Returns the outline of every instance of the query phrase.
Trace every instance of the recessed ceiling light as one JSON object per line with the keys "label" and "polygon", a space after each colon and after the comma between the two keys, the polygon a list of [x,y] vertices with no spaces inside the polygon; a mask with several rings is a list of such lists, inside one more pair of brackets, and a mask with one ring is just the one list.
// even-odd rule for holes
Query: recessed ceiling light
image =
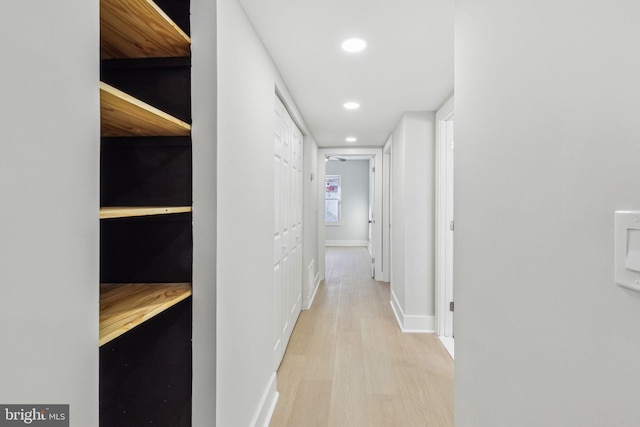
{"label": "recessed ceiling light", "polygon": [[357,140],[357,138],[355,137],[348,137],[344,140],[347,142],[356,142]]}
{"label": "recessed ceiling light", "polygon": [[360,108],[360,104],[356,102],[347,102],[342,106],[347,109],[352,110]]}
{"label": "recessed ceiling light", "polygon": [[366,41],[362,39],[358,38],[352,38],[344,41],[343,41],[342,45],[342,49],[348,52],[359,52],[365,49],[367,45]]}

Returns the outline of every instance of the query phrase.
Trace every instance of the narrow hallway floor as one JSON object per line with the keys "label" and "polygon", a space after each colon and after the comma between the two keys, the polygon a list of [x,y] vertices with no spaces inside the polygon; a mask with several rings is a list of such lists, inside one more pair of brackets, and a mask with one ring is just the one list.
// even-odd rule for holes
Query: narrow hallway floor
{"label": "narrow hallway floor", "polygon": [[326,279],[320,285],[311,309],[301,312],[277,375],[278,388],[280,395],[270,426],[275,427],[348,427],[446,427],[453,426],[453,361],[434,334],[406,334],[401,332],[390,306],[390,288],[388,283],[378,282],[370,278],[369,268],[371,259],[366,248],[346,248],[328,247],[326,251]]}

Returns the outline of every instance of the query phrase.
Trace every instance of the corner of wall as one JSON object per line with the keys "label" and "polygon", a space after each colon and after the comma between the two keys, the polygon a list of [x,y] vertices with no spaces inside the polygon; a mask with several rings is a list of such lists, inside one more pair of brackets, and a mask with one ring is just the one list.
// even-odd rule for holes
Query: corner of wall
{"label": "corner of wall", "polygon": [[217,301],[216,277],[217,202],[217,69],[217,40],[216,5],[206,0],[191,0],[191,33],[193,37],[192,50],[192,110],[194,125],[192,134],[193,146],[193,232],[194,236],[193,287],[194,298],[193,319],[193,350],[192,421],[195,426],[203,426],[211,423],[211,418],[216,419],[217,343]]}
{"label": "corner of wall", "polygon": [[390,303],[397,321],[402,332],[407,333],[435,333],[435,316],[421,315],[406,315],[395,294],[392,290],[391,295]]}

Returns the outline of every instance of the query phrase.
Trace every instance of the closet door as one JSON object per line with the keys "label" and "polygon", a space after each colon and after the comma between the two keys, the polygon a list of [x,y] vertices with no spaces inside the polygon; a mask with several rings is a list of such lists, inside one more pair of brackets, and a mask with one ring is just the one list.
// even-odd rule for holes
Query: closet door
{"label": "closet door", "polygon": [[303,209],[302,182],[303,173],[302,169],[303,161],[302,155],[303,145],[303,135],[290,117],[289,118],[291,129],[291,203],[290,207],[292,214],[290,220],[290,227],[292,231],[291,238],[291,256],[293,264],[292,272],[293,276],[289,294],[290,296],[288,303],[291,330],[288,331],[287,342],[290,335],[301,310],[302,296],[302,216]]}
{"label": "closet door", "polygon": [[274,293],[275,333],[274,356],[276,367],[280,364],[294,326],[299,315],[301,306],[302,275],[301,236],[302,199],[301,195],[302,163],[302,135],[290,117],[281,101],[276,96],[275,107],[274,189],[274,275],[273,279]]}

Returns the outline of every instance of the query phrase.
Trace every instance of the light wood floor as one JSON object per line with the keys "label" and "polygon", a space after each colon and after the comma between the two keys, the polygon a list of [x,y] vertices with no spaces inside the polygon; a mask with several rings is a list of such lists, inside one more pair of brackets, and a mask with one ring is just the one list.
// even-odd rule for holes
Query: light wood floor
{"label": "light wood floor", "polygon": [[311,309],[301,313],[277,375],[280,396],[270,426],[311,427],[321,426],[344,427],[419,427],[453,427],[453,361],[435,336],[430,334],[403,334],[400,330],[391,308],[389,284],[375,281],[369,277],[369,258],[366,248],[326,248],[326,281],[320,285]]}

